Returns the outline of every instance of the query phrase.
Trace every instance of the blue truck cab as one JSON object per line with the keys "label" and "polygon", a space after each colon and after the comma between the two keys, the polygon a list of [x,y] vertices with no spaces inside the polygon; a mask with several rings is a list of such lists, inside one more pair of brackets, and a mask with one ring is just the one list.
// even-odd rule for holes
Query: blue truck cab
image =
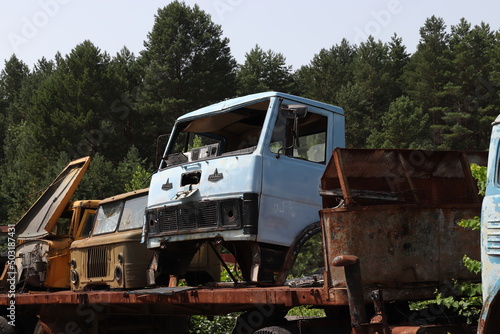
{"label": "blue truck cab", "polygon": [[227,100],[205,107],[182,116],[175,123],[157,172],[151,178],[143,237],[148,247],[157,251],[148,271],[150,284],[159,284],[169,277],[182,275],[191,258],[201,244],[207,242],[215,247],[220,244],[235,256],[245,281],[282,283],[300,247],[313,232],[319,231],[319,211],[322,206],[319,190],[321,177],[334,148],[345,146],[344,113],[342,108],[300,97],[276,92],[265,92]]}
{"label": "blue truck cab", "polygon": [[500,217],[500,114],[493,123],[488,159],[486,192],[483,201],[481,219],[481,251],[482,273],[483,308],[479,325],[478,333],[498,333],[500,326]]}

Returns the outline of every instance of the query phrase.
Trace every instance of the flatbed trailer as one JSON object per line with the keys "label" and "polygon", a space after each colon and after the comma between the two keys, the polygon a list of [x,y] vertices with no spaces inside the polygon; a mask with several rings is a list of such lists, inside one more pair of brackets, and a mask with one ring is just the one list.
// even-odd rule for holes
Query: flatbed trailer
{"label": "flatbed trailer", "polygon": [[[363,325],[360,318],[352,319],[352,314],[364,308],[366,303],[348,295],[362,290],[359,282],[354,282],[352,287],[330,288],[326,282],[322,286],[302,288],[286,286],[270,287],[244,286],[244,284],[225,287],[167,287],[127,291],[82,291],[34,292],[18,294],[14,296],[0,295],[0,304],[7,309],[15,301],[16,316],[15,320],[18,327],[33,327],[37,321],[34,333],[109,333],[113,332],[128,333],[143,330],[153,332],[161,328],[167,333],[187,333],[187,318],[192,315],[225,315],[235,312],[243,312],[235,326],[233,333],[252,333],[259,328],[271,328],[275,331],[261,333],[295,333],[294,329],[302,328],[302,333],[351,333],[351,323],[358,321],[358,327],[352,327],[353,333],[473,333],[473,329],[462,325],[435,326],[423,323],[392,326],[387,326],[384,332],[382,319],[387,320],[390,312],[378,311],[379,318]],[[413,293],[406,289],[406,295],[402,297],[399,291],[384,291],[383,300],[379,290],[365,290],[365,299],[371,298],[375,305],[390,302],[392,298],[384,298],[393,295],[393,303],[403,299],[418,300],[429,296],[434,288],[429,286],[427,292],[417,288]],[[290,308],[303,305],[324,309],[328,317],[321,319],[305,319],[285,322],[282,316]],[[281,332],[287,328],[291,332]],[[351,317],[347,310],[351,309]]]}
{"label": "flatbed trailer", "polygon": [[[234,286],[225,288],[217,287],[169,287],[127,291],[88,291],[76,292],[70,291],[48,292],[35,292],[19,294],[15,296],[16,307],[35,305],[45,305],[66,304],[70,305],[89,304],[153,305],[160,305],[167,315],[223,315],[228,313],[250,309],[258,305],[281,305],[285,307],[291,307],[303,305],[328,306],[348,305],[346,289],[339,289],[329,292],[322,287],[296,288],[286,286],[274,287],[242,287]],[[12,299],[2,294],[0,301],[0,305],[8,306]]]}
{"label": "flatbed trailer", "polygon": [[[471,333],[475,330],[462,321],[439,323],[437,314],[428,314],[421,319],[419,311],[409,311],[408,302],[434,298],[436,290],[449,292],[451,279],[475,281],[480,278],[464,269],[461,262],[464,254],[479,256],[479,239],[477,233],[457,226],[458,221],[479,215],[481,200],[469,169],[470,163],[486,164],[486,152],[444,152],[397,150],[358,150],[336,149],[323,177],[321,191],[325,208],[319,212],[323,246],[324,270],[308,288],[299,285],[267,286],[251,283],[217,283],[195,287],[186,286],[158,287],[128,291],[110,290],[88,291],[42,291],[0,295],[0,302],[7,322],[13,308],[16,329],[37,333],[130,333],[143,332],[188,333],[188,320],[191,315],[223,315],[241,311],[231,334],[250,333],[393,333]],[[290,308],[302,305],[324,309],[326,318],[289,320],[284,317]]]}
{"label": "flatbed trailer", "polygon": [[[261,287],[242,284],[227,284],[226,287],[165,287],[127,291],[81,291],[33,292],[17,294],[13,296],[0,295],[0,305],[6,308],[15,300],[16,318],[17,324],[24,322],[33,322],[32,318],[35,313],[43,327],[56,333],[67,330],[66,325],[71,319],[71,328],[82,330],[82,332],[97,333],[94,329],[108,323],[112,318],[114,322],[122,322],[124,317],[149,317],[148,325],[143,329],[159,327],[166,317],[174,317],[177,322],[180,317],[194,315],[226,315],[230,313],[251,311],[255,318],[252,327],[259,327],[275,313],[295,306],[306,305],[325,307],[348,306],[347,292],[346,288],[326,289],[327,285],[304,288],[285,286]],[[172,331],[172,333],[181,333],[182,331]],[[151,326],[156,322],[157,326]]]}

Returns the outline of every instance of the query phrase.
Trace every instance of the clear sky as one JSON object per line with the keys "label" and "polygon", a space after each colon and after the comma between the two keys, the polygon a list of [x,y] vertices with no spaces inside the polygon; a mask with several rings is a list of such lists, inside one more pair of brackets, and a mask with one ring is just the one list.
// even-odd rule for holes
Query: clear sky
{"label": "clear sky", "polygon": [[[224,36],[229,38],[231,50],[238,63],[244,63],[245,54],[258,44],[262,49],[282,53],[294,70],[308,64],[320,50],[340,43],[343,37],[355,45],[367,39],[370,34],[384,42],[388,42],[394,33],[401,37],[409,52],[414,52],[419,40],[419,31],[428,17],[435,15],[444,19],[448,29],[463,17],[473,25],[483,22],[490,24],[492,30],[500,30],[500,1],[472,0],[441,1],[437,0],[359,0],[355,1],[315,0],[185,0],[190,7],[197,3],[203,10],[210,14],[214,22],[222,26]],[[31,68],[40,58],[54,59],[56,52],[66,55],[77,45],[87,39],[103,50],[114,56],[124,45],[137,55],[144,48],[143,43],[152,28],[157,9],[166,6],[170,1],[148,0],[144,1],[132,0],[23,0],[23,1],[0,1],[0,69],[4,67],[4,62],[14,53]]]}

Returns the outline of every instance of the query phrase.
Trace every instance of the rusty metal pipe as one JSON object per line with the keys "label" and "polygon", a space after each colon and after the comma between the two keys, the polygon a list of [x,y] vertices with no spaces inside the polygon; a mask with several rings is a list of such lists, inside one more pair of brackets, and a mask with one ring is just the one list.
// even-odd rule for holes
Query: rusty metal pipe
{"label": "rusty metal pipe", "polygon": [[347,289],[350,314],[352,331],[353,334],[361,334],[368,333],[366,328],[361,325],[368,323],[364,300],[360,266],[358,257],[351,255],[342,255],[334,258],[331,265],[338,267],[344,267]]}
{"label": "rusty metal pipe", "polygon": [[358,264],[359,262],[359,260],[357,256],[351,255],[341,255],[335,257],[332,262],[332,265],[336,267],[343,267]]}
{"label": "rusty metal pipe", "polygon": [[371,319],[370,323],[378,323],[381,325],[383,334],[391,334],[388,324],[387,314],[385,308],[382,291],[380,290],[374,290],[371,294],[371,298],[374,304],[375,313],[376,315]]}

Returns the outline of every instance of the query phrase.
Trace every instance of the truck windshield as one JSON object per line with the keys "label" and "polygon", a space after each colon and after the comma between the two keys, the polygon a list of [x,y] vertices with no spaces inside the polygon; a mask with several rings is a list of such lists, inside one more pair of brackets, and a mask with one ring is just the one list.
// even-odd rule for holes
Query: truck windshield
{"label": "truck windshield", "polygon": [[124,204],[123,200],[118,202],[113,202],[102,205],[98,209],[96,221],[94,229],[93,235],[96,235],[113,232],[115,231],[119,221],[120,216]]}
{"label": "truck windshield", "polygon": [[262,129],[264,121],[269,104],[269,100],[232,110],[224,113],[215,114],[176,124],[171,142],[160,167],[162,168],[187,162],[204,160],[223,155],[242,154],[248,154],[254,151],[258,142]]}
{"label": "truck windshield", "polygon": [[142,228],[147,200],[147,195],[145,196],[137,197],[126,201],[121,219],[120,220],[119,231],[122,231]]}

